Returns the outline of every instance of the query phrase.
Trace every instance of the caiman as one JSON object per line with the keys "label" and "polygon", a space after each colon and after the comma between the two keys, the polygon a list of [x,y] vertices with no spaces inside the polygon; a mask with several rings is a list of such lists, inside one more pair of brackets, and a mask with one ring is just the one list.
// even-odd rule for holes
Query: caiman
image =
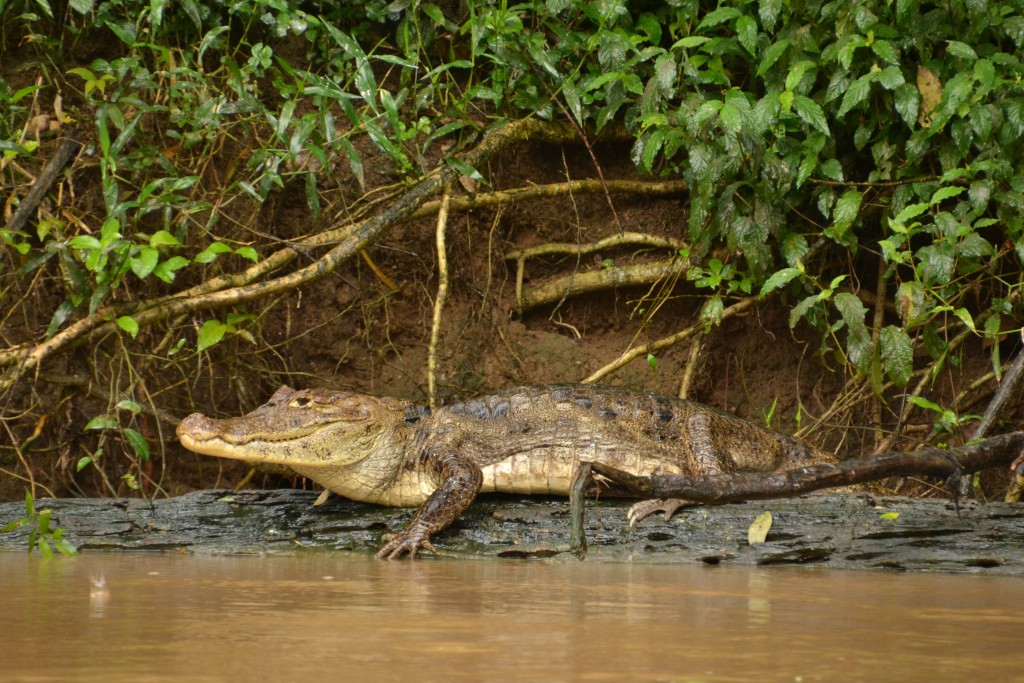
{"label": "caiman", "polygon": [[[349,499],[391,506],[420,506],[407,527],[386,540],[377,557],[391,559],[433,549],[430,538],[456,520],[480,492],[567,495],[578,464],[596,461],[640,477],[661,474],[712,474],[745,471],[764,472],[824,461],[824,454],[794,438],[764,428],[730,414],[699,403],[605,386],[568,385],[518,388],[432,410],[408,401],[323,389],[294,390],[283,385],[266,404],[241,417],[218,420],[194,413],[181,422],[176,431],[183,446],[198,453],[258,463],[278,463]],[[631,513],[641,517],[659,509],[670,515],[681,501],[657,502]]]}

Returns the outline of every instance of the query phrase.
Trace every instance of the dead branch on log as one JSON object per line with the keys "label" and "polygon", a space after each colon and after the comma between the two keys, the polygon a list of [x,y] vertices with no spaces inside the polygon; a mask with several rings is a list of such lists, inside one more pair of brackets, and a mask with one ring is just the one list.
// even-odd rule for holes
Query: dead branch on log
{"label": "dead branch on log", "polygon": [[949,449],[927,448],[912,452],[892,452],[864,459],[854,459],[835,464],[822,464],[770,473],[742,473],[702,476],[658,475],[647,477],[637,477],[598,463],[592,463],[592,471],[610,480],[614,486],[596,485],[600,491],[614,495],[645,498],[682,498],[695,503],[720,503],[742,500],[789,497],[826,488],[841,487],[898,476],[919,475],[947,478],[1014,463],[1014,470],[1024,464],[1024,432],[1019,431],[997,436],[966,446]]}
{"label": "dead branch on log", "polygon": [[61,171],[77,154],[82,144],[75,138],[78,132],[73,129],[69,129],[52,156],[29,191],[21,201],[17,209],[6,226],[6,230],[17,232],[23,228],[31,215],[36,209],[45,195],[53,185]]}

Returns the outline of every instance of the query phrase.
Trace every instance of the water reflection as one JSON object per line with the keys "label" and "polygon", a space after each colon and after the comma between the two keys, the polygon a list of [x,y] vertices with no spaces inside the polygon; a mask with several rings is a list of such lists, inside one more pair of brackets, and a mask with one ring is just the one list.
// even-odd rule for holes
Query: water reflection
{"label": "water reflection", "polygon": [[20,554],[0,553],[0,643],[0,680],[207,681],[268,680],[542,680],[546,681],[745,680],[962,680],[982,673],[986,680],[1024,680],[1015,659],[1020,641],[1017,623],[1024,600],[1024,582],[1018,579],[818,571],[787,568],[756,569],[563,562],[477,561],[384,562],[334,555],[283,557],[186,557],[170,555],[90,554],[70,560],[45,561]]}

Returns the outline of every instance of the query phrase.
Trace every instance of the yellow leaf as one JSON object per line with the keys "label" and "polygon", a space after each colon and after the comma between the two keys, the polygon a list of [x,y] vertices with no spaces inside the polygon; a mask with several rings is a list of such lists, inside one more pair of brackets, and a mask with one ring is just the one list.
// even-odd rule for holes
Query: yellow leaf
{"label": "yellow leaf", "polygon": [[748,544],[753,545],[764,543],[773,522],[773,517],[771,511],[765,511],[757,517],[748,529]]}
{"label": "yellow leaf", "polygon": [[896,512],[887,512],[879,514],[879,519],[891,520],[899,519],[900,513]]}
{"label": "yellow leaf", "polygon": [[942,84],[939,78],[931,71],[925,67],[919,65],[917,71],[917,87],[921,97],[921,101],[919,109],[918,123],[924,128],[930,127],[933,118],[933,113],[941,101],[942,95]]}

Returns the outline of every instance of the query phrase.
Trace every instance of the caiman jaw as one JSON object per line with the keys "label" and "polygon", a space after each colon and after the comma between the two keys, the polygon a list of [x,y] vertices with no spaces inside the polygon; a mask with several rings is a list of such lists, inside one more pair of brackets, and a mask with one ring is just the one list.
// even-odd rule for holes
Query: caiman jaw
{"label": "caiman jaw", "polygon": [[[299,425],[266,433],[230,429],[227,421],[213,419],[199,413],[194,413],[183,419],[176,430],[181,444],[189,450],[206,455],[249,461],[289,465],[301,460],[295,455],[306,448],[305,438],[325,428],[324,424]],[[314,465],[314,462],[303,462],[302,465]]]}

